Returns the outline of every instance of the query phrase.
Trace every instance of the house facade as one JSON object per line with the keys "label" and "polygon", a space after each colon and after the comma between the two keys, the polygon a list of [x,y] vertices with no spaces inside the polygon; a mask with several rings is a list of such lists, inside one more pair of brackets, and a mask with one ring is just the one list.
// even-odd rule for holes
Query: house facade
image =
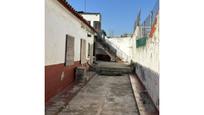
{"label": "house facade", "polygon": [[45,101],[47,102],[51,97],[55,96],[58,92],[62,91],[66,87],[72,85],[75,79],[75,74],[74,72],[76,67],[80,66],[84,66],[89,67],[87,66],[93,63],[93,52],[94,36],[98,34],[95,29],[80,15],[64,0],[46,0],[45,3]]}

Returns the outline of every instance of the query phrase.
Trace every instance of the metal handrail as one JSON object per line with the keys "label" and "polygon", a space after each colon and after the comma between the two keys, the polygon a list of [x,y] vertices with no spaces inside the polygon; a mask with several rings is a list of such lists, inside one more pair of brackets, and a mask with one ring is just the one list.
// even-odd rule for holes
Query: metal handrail
{"label": "metal handrail", "polygon": [[116,55],[120,58],[125,59],[123,60],[128,61],[130,59],[128,55],[123,51],[115,44],[111,42],[107,39],[106,40],[107,44],[108,44],[116,49],[117,49]]}

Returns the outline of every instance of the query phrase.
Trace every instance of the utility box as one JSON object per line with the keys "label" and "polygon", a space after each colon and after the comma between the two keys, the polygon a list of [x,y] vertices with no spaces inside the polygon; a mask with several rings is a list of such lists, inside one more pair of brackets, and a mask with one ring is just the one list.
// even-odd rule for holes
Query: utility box
{"label": "utility box", "polygon": [[86,67],[83,67],[81,66],[76,68],[75,76],[77,81],[82,82],[85,80],[86,71]]}

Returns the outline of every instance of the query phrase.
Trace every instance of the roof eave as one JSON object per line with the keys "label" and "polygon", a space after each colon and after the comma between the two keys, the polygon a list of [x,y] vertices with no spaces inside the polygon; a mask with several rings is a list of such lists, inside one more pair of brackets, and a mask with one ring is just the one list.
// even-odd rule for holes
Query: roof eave
{"label": "roof eave", "polygon": [[87,20],[84,19],[72,6],[65,0],[58,0],[58,2],[62,4],[65,8],[78,18],[80,20],[88,26],[93,32],[98,33],[87,21]]}

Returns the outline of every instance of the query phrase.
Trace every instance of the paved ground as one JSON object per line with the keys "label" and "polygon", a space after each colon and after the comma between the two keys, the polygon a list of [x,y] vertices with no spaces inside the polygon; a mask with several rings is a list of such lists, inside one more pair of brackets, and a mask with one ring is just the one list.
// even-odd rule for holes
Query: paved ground
{"label": "paved ground", "polygon": [[98,75],[91,79],[91,80],[69,103],[58,115],[138,115],[138,111],[136,105],[133,95],[130,82],[128,76],[129,75],[119,76],[101,76]]}
{"label": "paved ground", "polygon": [[86,86],[86,84],[90,82],[88,82],[95,74],[96,76],[96,73],[91,71],[87,71],[86,75],[85,76],[86,80],[83,82],[75,82],[71,85],[67,87],[62,91],[58,94],[49,100],[46,104],[45,111],[45,115],[58,115],[59,112],[69,103],[72,98],[76,96],[76,95],[80,90],[81,89],[85,86]]}

